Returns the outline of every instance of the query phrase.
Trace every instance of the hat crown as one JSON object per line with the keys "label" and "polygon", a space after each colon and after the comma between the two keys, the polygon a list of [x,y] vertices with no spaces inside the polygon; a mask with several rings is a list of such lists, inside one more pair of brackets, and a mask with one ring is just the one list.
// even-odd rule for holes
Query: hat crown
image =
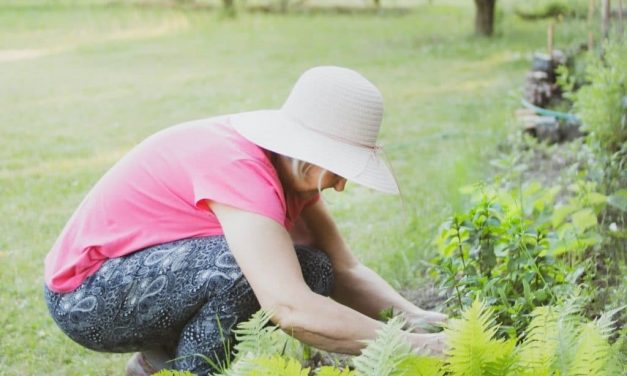
{"label": "hat crown", "polygon": [[330,66],[312,68],[303,73],[296,83],[281,110],[287,116],[310,130],[346,143],[371,148],[375,148],[383,114],[383,101],[381,93],[372,83],[360,74],[350,69]]}

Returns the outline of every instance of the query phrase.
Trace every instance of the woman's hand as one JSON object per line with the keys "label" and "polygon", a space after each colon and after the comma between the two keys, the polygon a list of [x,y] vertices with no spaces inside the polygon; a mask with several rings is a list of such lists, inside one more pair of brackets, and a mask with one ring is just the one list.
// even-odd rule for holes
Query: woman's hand
{"label": "woman's hand", "polygon": [[428,333],[436,331],[447,323],[448,317],[447,315],[437,312],[418,309],[410,312],[406,312],[404,316],[407,321],[407,326],[416,333]]}
{"label": "woman's hand", "polygon": [[414,352],[420,355],[425,355],[439,357],[443,357],[445,353],[446,348],[445,335],[444,333],[439,333],[421,334],[413,333],[409,335],[410,343]]}

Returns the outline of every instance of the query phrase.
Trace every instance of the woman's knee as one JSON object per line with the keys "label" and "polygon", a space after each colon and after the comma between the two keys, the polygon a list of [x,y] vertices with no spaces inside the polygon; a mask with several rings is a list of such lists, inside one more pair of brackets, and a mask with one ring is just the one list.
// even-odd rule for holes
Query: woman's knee
{"label": "woman's knee", "polygon": [[296,246],[295,248],[299,261],[305,281],[312,290],[320,295],[329,296],[333,287],[334,279],[332,263],[328,255],[324,252],[312,247],[304,246]]}

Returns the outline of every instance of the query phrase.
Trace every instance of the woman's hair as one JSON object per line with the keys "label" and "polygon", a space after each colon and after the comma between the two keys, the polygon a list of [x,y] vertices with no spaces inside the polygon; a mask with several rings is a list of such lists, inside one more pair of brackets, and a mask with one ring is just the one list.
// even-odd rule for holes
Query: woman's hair
{"label": "woman's hair", "polygon": [[[294,176],[300,179],[304,179],[312,165],[311,163],[300,160],[294,158],[290,158],[291,168],[292,166],[292,172]],[[323,168],[318,178],[317,186],[319,194],[322,189],[321,184],[322,186],[322,181],[324,177],[328,170],[324,169]],[[285,157],[288,158],[290,157]]]}
{"label": "woman's hair", "polygon": [[311,168],[312,164],[309,163],[304,161],[293,158],[288,157],[284,157],[290,159],[292,170],[293,175],[298,178],[302,179],[306,176],[309,169]]}

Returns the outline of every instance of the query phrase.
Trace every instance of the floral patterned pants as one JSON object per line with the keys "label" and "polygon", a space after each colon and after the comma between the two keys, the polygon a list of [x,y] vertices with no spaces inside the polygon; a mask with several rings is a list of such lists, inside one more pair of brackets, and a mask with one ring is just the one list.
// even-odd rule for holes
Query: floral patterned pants
{"label": "floral patterned pants", "polygon": [[[226,343],[233,343],[232,330],[236,324],[247,319],[260,308],[251,288],[234,259],[223,236],[210,237],[185,239],[150,247],[120,258],[109,259],[77,289],[69,293],[55,293],[45,287],[45,298],[51,315],[63,332],[76,342],[90,349],[107,352],[127,352],[166,349],[175,359],[168,368],[191,371],[200,375],[206,375],[212,368],[199,354],[224,362]],[[322,252],[308,247],[296,246],[295,250],[306,282],[314,292],[328,296],[332,288],[333,274],[328,256]]]}

